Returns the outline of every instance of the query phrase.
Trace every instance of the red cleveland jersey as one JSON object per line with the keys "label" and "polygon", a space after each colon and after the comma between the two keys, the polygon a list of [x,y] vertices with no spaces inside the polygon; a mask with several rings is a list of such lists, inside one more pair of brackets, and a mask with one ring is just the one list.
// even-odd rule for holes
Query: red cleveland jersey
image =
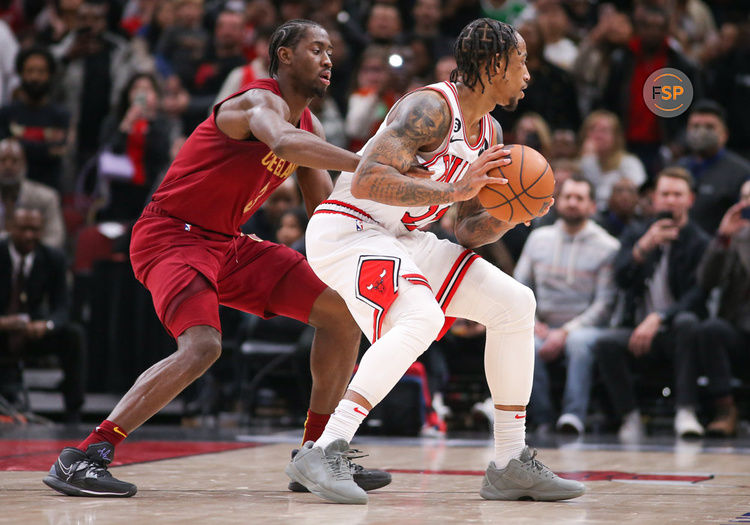
{"label": "red cleveland jersey", "polygon": [[[241,91],[229,97],[215,106],[211,116],[199,125],[186,141],[168,170],[164,180],[152,197],[152,201],[171,216],[204,229],[230,235],[238,234],[239,229],[281,183],[295,171],[297,165],[277,157],[266,144],[256,140],[239,140],[231,139],[218,129],[215,120],[216,112],[220,104],[226,100],[251,89],[265,89],[282,96],[276,79],[260,79],[249,84]],[[306,107],[299,122],[299,130],[312,131],[313,127],[311,113]]]}

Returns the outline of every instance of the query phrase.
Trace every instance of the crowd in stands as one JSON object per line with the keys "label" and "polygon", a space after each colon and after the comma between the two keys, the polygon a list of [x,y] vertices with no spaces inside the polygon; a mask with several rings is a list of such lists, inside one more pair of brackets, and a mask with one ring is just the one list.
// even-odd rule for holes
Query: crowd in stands
{"label": "crowd in stands", "polygon": [[[286,19],[309,18],[325,26],[334,45],[332,85],[325,97],[310,104],[331,143],[357,151],[377,129],[397,99],[414,88],[451,78],[453,39],[467,22],[485,15],[514,25],[526,42],[531,81],[515,113],[497,107],[492,113],[504,129],[504,143],[522,143],[537,149],[548,159],[556,175],[556,204],[551,213],[479,250],[480,254],[533,289],[537,298],[536,364],[529,422],[541,431],[586,433],[593,392],[600,396],[624,440],[641,436],[647,401],[638,385],[654,378],[672,387],[676,435],[735,435],[748,400],[736,398],[738,384],[750,384],[750,103],[750,8],[741,0],[406,0],[6,0],[0,2],[0,334],[0,394],[15,400],[21,363],[34,353],[56,353],[66,376],[62,388],[71,420],[77,417],[84,385],[90,390],[123,359],[106,358],[107,330],[136,336],[116,341],[120,350],[138,346],[138,359],[149,365],[170,350],[163,333],[152,338],[156,321],[147,298],[120,289],[138,286],[127,269],[128,233],[185,139],[217,103],[268,73],[268,44],[275,27]],[[482,327],[462,320],[423,357],[436,410],[448,411],[442,400],[455,371],[477,358],[476,379],[481,378]],[[289,179],[244,226],[242,231],[304,251],[305,212],[296,185]],[[692,82],[694,97],[689,110],[674,118],[660,118],[646,107],[641,93],[651,72],[666,67],[680,69]],[[432,227],[438,236],[452,237],[451,213]],[[560,384],[554,380],[562,366],[566,379]],[[125,328],[111,319],[128,316]],[[138,305],[124,308],[122,296]]]}

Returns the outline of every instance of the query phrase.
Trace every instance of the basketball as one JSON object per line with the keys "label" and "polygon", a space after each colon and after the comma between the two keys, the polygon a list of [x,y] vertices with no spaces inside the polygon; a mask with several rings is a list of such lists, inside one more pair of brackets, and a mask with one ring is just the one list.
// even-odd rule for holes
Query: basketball
{"label": "basketball", "polygon": [[508,179],[508,184],[489,184],[480,190],[478,197],[483,207],[494,217],[502,221],[518,223],[528,221],[541,215],[553,197],[555,182],[553,172],[547,160],[537,151],[527,146],[515,144],[504,146],[511,151],[511,163],[503,167],[494,169],[489,172],[490,176]]}

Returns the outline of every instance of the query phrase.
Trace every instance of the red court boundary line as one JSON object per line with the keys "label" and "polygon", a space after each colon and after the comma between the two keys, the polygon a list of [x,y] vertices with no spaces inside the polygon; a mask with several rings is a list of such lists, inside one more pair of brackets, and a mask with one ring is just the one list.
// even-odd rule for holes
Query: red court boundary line
{"label": "red court boundary line", "polygon": [[[160,441],[139,441],[125,442],[117,446],[117,456],[110,466],[119,466],[151,462],[256,447],[264,444],[249,442],[244,443],[230,442],[189,441]],[[0,440],[0,471],[46,471],[53,464],[63,447],[76,444],[68,440]]]}
{"label": "red court boundary line", "polygon": [[[647,481],[661,481],[691,483],[693,484],[714,479],[714,474],[700,475],[660,474],[643,474],[615,471],[594,471],[559,472],[558,475],[563,478],[581,481],[607,481],[624,480]],[[482,471],[460,470],[431,470],[409,469],[386,469],[392,473],[417,474],[444,475],[482,476],[486,473]]]}

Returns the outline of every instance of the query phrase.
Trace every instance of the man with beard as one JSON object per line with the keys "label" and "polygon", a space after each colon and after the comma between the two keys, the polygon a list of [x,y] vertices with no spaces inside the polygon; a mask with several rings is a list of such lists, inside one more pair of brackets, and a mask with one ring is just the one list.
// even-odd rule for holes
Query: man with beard
{"label": "man with beard", "polygon": [[28,178],[59,190],[62,171],[62,159],[65,151],[70,115],[64,107],[51,102],[52,80],[56,67],[55,60],[49,51],[41,47],[34,47],[21,51],[16,58],[16,71],[22,83],[16,92],[13,102],[0,109],[0,138],[14,137],[21,141],[28,160]]}
{"label": "man with beard", "polygon": [[[136,493],[136,485],[113,478],[106,468],[114,457],[115,446],[178,395],[218,359],[222,349],[219,304],[267,318],[280,314],[316,327],[310,356],[313,385],[303,440],[317,439],[343,393],[355,365],[360,334],[342,299],[316,277],[301,254],[285,246],[240,233],[240,227],[295,170],[308,213],[330,194],[333,182],[325,169],[354,171],[359,163],[359,156],[325,142],[321,124],[307,108],[313,96],[323,97],[330,82],[332,48],[327,32],[315,22],[294,19],[278,27],[270,39],[270,78],[254,81],[215,106],[211,115],[189,136],[133,229],[130,253],[134,274],[151,293],[158,317],[177,342],[177,351],[145,371],[102,423],[81,444],[64,449],[43,482],[61,493],[76,496],[130,497]],[[360,487],[367,491],[388,484],[391,478],[387,472],[366,470],[345,458],[344,464]],[[305,490],[293,485],[290,490]]]}
{"label": "man with beard", "polygon": [[580,435],[584,432],[594,360],[593,348],[599,335],[611,316],[616,290],[613,279],[613,261],[620,243],[590,219],[596,211],[595,194],[592,183],[578,174],[564,181],[556,201],[558,220],[552,225],[535,229],[527,240],[513,276],[534,291],[537,301],[537,318],[535,324],[535,354],[534,379],[529,410],[530,417],[538,426],[539,434],[550,430],[554,420],[555,411],[550,394],[548,365],[566,359],[567,372],[561,414],[556,425],[558,431]]}
{"label": "man with beard", "polygon": [[742,184],[750,178],[750,163],[740,156],[725,147],[729,137],[725,112],[718,103],[708,100],[698,101],[693,107],[687,122],[686,138],[687,144],[692,154],[682,160],[681,165],[690,171],[696,183],[696,196],[694,205],[691,211],[691,218],[710,235],[715,233],[725,213],[737,200]]}
{"label": "man with beard", "polygon": [[41,233],[41,240],[43,244],[59,249],[63,247],[65,239],[65,229],[60,204],[59,194],[53,189],[37,182],[31,181],[26,178],[27,167],[25,154],[19,142],[13,138],[7,138],[0,141],[0,231],[7,230],[13,216],[15,209],[25,207],[33,208],[41,212],[44,218]]}
{"label": "man with beard", "polygon": [[[507,181],[487,174],[493,169],[508,165],[510,151],[503,148],[501,126],[488,114],[497,104],[514,111],[529,81],[524,40],[510,25],[482,17],[464,27],[453,50],[457,65],[449,81],[429,85],[403,96],[391,110],[377,132],[362,149],[363,158],[356,170],[341,172],[330,198],[322,202],[309,222],[306,237],[307,256],[314,271],[343,298],[360,327],[372,344],[361,359],[357,372],[318,441],[307,441],[285,470],[288,476],[320,497],[339,503],[366,504],[369,496],[354,483],[341,460],[365,417],[390,391],[415,360],[459,318],[481,323],[486,329],[484,370],[494,406],[495,454],[486,471],[479,495],[488,500],[532,499],[546,501],[576,498],[585,492],[584,484],[560,478],[540,462],[526,443],[525,418],[533,377],[533,333],[535,302],[532,291],[471,250],[496,241],[517,224],[494,219],[476,197],[486,184]],[[454,202],[456,206],[455,242],[440,239],[423,229],[440,220]],[[433,172],[421,178],[402,176],[415,159]]]}

